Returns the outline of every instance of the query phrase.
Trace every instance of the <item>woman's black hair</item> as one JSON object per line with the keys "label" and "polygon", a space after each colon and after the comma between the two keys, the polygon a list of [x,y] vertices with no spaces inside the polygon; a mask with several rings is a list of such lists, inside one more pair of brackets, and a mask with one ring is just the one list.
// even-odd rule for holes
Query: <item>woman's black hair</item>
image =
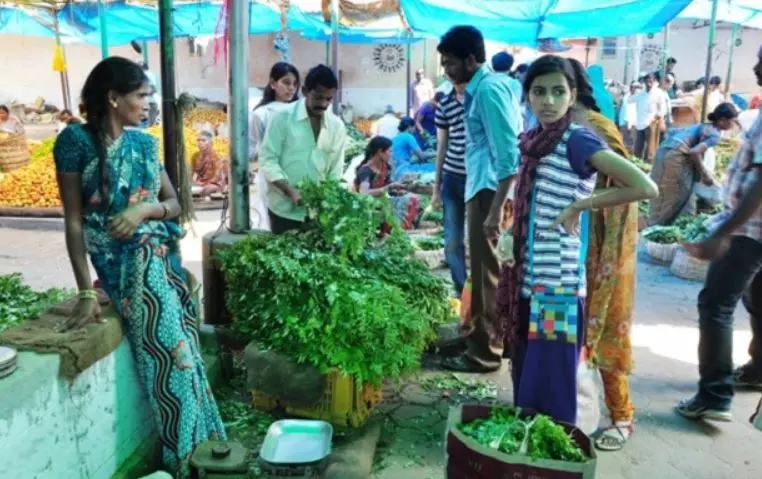
{"label": "woman's black hair", "polygon": [[717,106],[713,112],[709,113],[707,119],[711,122],[716,124],[719,121],[723,119],[735,119],[738,115],[738,111],[733,104],[728,102],[724,102]]}
{"label": "woman's black hair", "polygon": [[577,84],[574,70],[569,62],[565,59],[559,56],[553,55],[544,55],[536,60],[529,66],[524,79],[523,87],[525,92],[529,92],[535,79],[541,76],[556,73],[561,73],[566,79],[570,89],[576,88]]}
{"label": "woman's black hair", "polygon": [[289,101],[293,102],[298,99],[298,86],[300,82],[300,75],[296,67],[287,62],[276,62],[271,68],[269,75],[269,80],[263,91],[263,95],[260,101],[255,108],[255,109],[273,102],[276,101],[276,95],[275,91],[271,86],[271,82],[275,81],[276,82],[289,74],[295,75],[297,88],[293,98]]}
{"label": "woman's black hair", "polygon": [[576,101],[588,109],[600,113],[600,109],[594,97],[593,88],[592,84],[585,68],[582,63],[575,59],[569,58],[567,60],[570,64],[574,72],[577,92],[577,97]]}
{"label": "woman's black hair", "polygon": [[415,121],[410,117],[407,116],[402,118],[401,119],[398,126],[398,131],[400,132],[404,132],[410,128],[411,127],[415,125]]}
{"label": "woman's black hair", "polygon": [[365,155],[363,160],[357,168],[357,171],[369,162],[378,152],[387,150],[392,147],[392,140],[386,137],[382,136],[375,136],[370,140],[366,146],[365,151]]}
{"label": "woman's black hair", "polygon": [[306,91],[313,91],[319,86],[320,86],[326,89],[333,89],[338,88],[338,80],[332,69],[325,65],[321,64],[310,69],[305,79],[304,85]]}
{"label": "woman's black hair", "polygon": [[709,81],[709,85],[711,85],[718,86],[722,84],[722,80],[720,76],[714,75],[716,76],[712,76]]}
{"label": "woman's black hair", "polygon": [[8,107],[6,105],[2,104],[1,106],[0,104],[0,110],[4,111],[8,114],[10,115],[10,111]]}
{"label": "woman's black hair", "polygon": [[436,50],[441,54],[449,54],[460,60],[465,60],[472,54],[477,63],[486,63],[486,52],[484,40],[482,34],[476,27],[461,25],[453,27],[442,36]]}
{"label": "woman's black hair", "polygon": [[113,56],[103,60],[95,66],[88,76],[83,87],[81,94],[82,107],[87,121],[85,128],[92,136],[99,162],[100,184],[100,192],[103,200],[102,204],[104,209],[108,209],[108,172],[106,161],[105,127],[109,117],[109,112],[112,107],[109,100],[109,93],[113,92],[119,95],[126,95],[139,89],[149,81],[141,65],[126,58]]}

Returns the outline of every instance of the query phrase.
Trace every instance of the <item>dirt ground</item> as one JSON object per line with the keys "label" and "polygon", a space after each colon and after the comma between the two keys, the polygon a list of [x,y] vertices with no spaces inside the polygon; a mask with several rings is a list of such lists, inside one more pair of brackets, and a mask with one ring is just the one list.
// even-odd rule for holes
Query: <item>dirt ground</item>
{"label": "dirt ground", "polygon": [[[663,479],[715,479],[720,478],[749,479],[762,477],[762,432],[753,429],[748,420],[760,397],[761,392],[743,392],[738,394],[733,406],[734,422],[720,425],[688,422],[671,411],[676,401],[695,392],[697,377],[697,331],[695,303],[701,284],[681,280],[671,275],[666,268],[651,264],[642,256],[639,266],[636,313],[633,337],[637,365],[631,379],[633,397],[637,410],[636,432],[622,452],[599,454],[598,478]],[[380,479],[422,479],[443,477],[445,419],[449,406],[460,400],[511,400],[510,376],[506,371],[477,378],[453,377],[441,372],[427,371],[418,378],[405,385],[401,391],[387,390],[385,405],[379,410],[387,422],[376,458],[373,477]],[[22,271],[28,283],[37,288],[74,286],[65,249],[61,220],[20,220],[0,218],[0,274]],[[201,212],[192,232],[182,243],[186,265],[197,277],[202,278],[200,242],[202,235],[217,228],[219,212]],[[739,363],[745,362],[750,332],[746,313],[740,308],[736,315],[734,360]]]}

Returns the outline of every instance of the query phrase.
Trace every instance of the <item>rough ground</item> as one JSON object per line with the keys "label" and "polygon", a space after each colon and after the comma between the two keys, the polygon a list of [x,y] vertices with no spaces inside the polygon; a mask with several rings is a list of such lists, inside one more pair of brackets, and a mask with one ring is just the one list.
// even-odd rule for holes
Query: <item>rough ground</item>
{"label": "rough ground", "polygon": [[[636,432],[623,452],[599,454],[599,478],[663,479],[762,478],[762,433],[753,429],[747,421],[761,393],[739,393],[734,404],[734,423],[718,425],[688,422],[671,412],[676,400],[693,393],[697,377],[696,366],[697,330],[695,318],[695,299],[701,284],[681,280],[672,276],[666,268],[649,264],[644,258],[640,262],[635,326],[633,335],[637,365],[631,381],[637,414]],[[428,391],[413,382],[397,393],[390,389],[382,412],[388,419],[376,461],[374,477],[381,479],[421,479],[442,477],[444,458],[442,443],[447,406],[456,398],[443,398],[442,389],[452,389],[453,382],[440,372],[426,372],[418,382],[428,386]],[[0,274],[22,271],[28,283],[37,288],[74,286],[67,259],[60,220],[16,220],[0,218]],[[201,279],[200,236],[219,225],[219,212],[202,212],[195,227],[197,236],[189,235],[183,244],[186,266]],[[499,373],[479,380],[466,396],[489,396],[493,392],[486,380],[494,381],[498,397],[506,399],[512,397],[509,374]],[[740,309],[736,315],[735,358],[739,364],[747,359],[746,349],[750,335],[745,313]]]}

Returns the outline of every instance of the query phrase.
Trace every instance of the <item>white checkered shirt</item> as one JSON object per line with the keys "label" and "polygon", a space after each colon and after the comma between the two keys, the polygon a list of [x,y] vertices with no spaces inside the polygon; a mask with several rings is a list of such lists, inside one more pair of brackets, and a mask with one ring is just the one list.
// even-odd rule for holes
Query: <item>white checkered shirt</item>
{"label": "white checkered shirt", "polygon": [[[724,211],[710,219],[708,225],[709,229],[713,230],[726,221],[737,207],[756,181],[762,169],[762,111],[747,134],[744,142],[729,166],[727,176],[726,194],[724,202]],[[760,207],[746,223],[735,231],[734,235],[747,237],[762,242],[762,207]]]}

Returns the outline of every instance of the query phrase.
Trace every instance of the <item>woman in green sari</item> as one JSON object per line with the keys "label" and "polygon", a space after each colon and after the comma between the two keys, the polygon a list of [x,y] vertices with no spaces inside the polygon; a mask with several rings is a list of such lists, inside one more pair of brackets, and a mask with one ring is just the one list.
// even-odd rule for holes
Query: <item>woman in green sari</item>
{"label": "woman in green sari", "polygon": [[79,291],[79,300],[71,315],[62,326],[64,330],[77,328],[98,319],[100,311],[87,263],[88,254],[103,287],[121,318],[136,361],[138,375],[147,394],[162,444],[165,466],[181,478],[189,474],[189,459],[195,447],[206,439],[225,438],[224,428],[208,383],[198,344],[197,311],[181,264],[178,241],[183,233],[176,222],[180,209],[176,194],[158,158],[157,142],[150,136],[135,129],[147,115],[151,90],[141,66],[127,59],[112,56],[98,64],[89,75],[82,90],[82,101],[88,122],[83,125],[70,125],[58,135],[54,150],[58,182],[64,207],[66,243]]}

